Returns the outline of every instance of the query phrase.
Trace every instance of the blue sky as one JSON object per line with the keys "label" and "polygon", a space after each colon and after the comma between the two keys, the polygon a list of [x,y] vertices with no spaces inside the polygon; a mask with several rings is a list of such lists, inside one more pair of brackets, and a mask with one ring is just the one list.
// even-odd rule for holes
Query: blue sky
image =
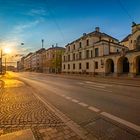
{"label": "blue sky", "polygon": [[[0,46],[3,47],[7,46],[8,47],[12,47],[13,50],[15,50],[15,53],[21,53],[25,54],[31,51],[35,51],[41,47],[41,39],[45,40],[44,44],[45,48],[49,47],[54,44],[58,43],[58,45],[64,47],[68,43],[81,36],[84,32],[88,33],[94,31],[95,26],[99,26],[101,29],[101,31],[113,36],[120,40],[124,38],[128,34],[131,32],[131,22],[134,21],[137,23],[140,23],[140,0],[0,0]],[[24,46],[20,46],[21,41],[25,43]],[[128,15],[129,12],[130,18]]]}

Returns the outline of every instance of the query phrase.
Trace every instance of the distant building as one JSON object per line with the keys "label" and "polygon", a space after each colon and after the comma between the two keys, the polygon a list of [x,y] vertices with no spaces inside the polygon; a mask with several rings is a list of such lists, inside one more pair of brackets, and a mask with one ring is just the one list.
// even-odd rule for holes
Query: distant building
{"label": "distant building", "polygon": [[43,72],[46,73],[59,73],[61,72],[62,62],[62,54],[63,54],[65,49],[62,47],[55,46],[55,48],[53,45],[52,47],[43,52]]}
{"label": "distant building", "polygon": [[6,66],[6,71],[16,71],[16,70],[15,66],[8,66],[10,65]]}
{"label": "distant building", "polygon": [[24,69],[24,58],[26,57],[22,57],[20,61],[17,62],[17,71],[23,71]]}
{"label": "distant building", "polygon": [[32,67],[31,63],[31,59],[32,53],[29,53],[28,55],[24,57],[24,71],[31,71],[32,69],[32,68],[31,65]]}
{"label": "distant building", "polygon": [[65,49],[61,47],[55,46],[56,47],[49,48],[46,50],[43,48],[42,48],[39,50],[33,53],[30,53],[26,56],[22,58],[21,59],[21,60],[17,62],[17,67],[18,71],[32,71],[36,72],[53,73],[59,73],[61,72],[62,62],[62,55]]}
{"label": "distant building", "polygon": [[85,74],[98,75],[113,75],[117,76],[122,74],[134,76],[140,74],[140,24],[133,24],[132,29],[132,33],[120,42],[116,39],[104,33],[100,32],[100,30],[98,26],[95,30],[95,31],[88,34],[84,33],[83,36],[78,39],[67,45],[66,46],[66,50],[64,54],[63,55],[62,68],[62,72],[65,73]]}
{"label": "distant building", "polygon": [[43,72],[43,52],[45,52],[45,48],[41,48],[41,49],[33,53],[32,52],[31,59],[31,71],[39,72]]}

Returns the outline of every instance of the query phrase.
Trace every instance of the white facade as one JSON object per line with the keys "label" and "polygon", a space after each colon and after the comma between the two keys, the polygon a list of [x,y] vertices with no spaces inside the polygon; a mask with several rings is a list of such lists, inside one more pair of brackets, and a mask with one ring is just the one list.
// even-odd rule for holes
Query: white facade
{"label": "white facade", "polygon": [[128,50],[128,48],[124,46],[120,45],[118,40],[104,33],[102,33],[98,30],[95,30],[94,32],[87,34],[83,34],[83,36],[77,40],[75,41],[74,41],[66,46],[66,50],[63,56],[62,71],[64,73],[103,73],[104,69],[103,65],[104,61],[103,57],[114,54],[114,53],[118,53],[122,51],[122,49],[127,50]]}

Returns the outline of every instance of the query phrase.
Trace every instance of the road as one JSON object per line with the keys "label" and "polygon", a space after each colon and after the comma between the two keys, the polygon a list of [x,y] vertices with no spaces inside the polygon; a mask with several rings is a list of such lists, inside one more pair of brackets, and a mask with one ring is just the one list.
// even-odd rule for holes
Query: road
{"label": "road", "polygon": [[45,102],[45,100],[60,110],[63,114],[67,115],[70,119],[77,123],[97,137],[117,137],[118,139],[123,138],[129,138],[135,139],[135,136],[139,136],[140,130],[140,87],[136,87],[120,85],[114,84],[102,83],[102,81],[97,82],[85,81],[56,77],[48,76],[44,74],[36,73],[14,73],[15,77],[16,77],[23,81],[33,88],[37,95],[41,97]]}

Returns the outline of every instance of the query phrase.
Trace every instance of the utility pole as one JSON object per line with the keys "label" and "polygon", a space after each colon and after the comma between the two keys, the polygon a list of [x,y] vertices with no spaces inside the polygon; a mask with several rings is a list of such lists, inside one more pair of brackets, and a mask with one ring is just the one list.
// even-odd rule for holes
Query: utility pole
{"label": "utility pole", "polygon": [[5,75],[7,70],[7,64],[6,66],[7,61],[6,63],[6,57],[5,60]]}
{"label": "utility pole", "polygon": [[2,48],[1,51],[1,75],[3,70],[2,69]]}

